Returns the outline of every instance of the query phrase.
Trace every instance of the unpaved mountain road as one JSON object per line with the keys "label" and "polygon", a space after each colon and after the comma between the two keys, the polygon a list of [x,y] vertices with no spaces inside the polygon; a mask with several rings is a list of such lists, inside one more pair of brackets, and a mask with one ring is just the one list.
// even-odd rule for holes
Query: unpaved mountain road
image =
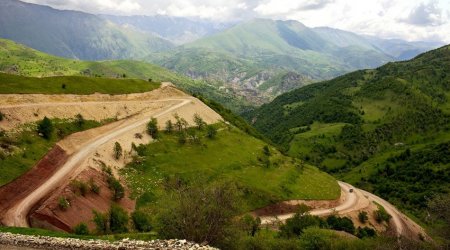
{"label": "unpaved mountain road", "polygon": [[[424,237],[428,237],[423,228],[409,218],[398,210],[391,204],[383,199],[369,192],[356,188],[349,184],[344,182],[338,181],[341,190],[344,194],[344,201],[338,206],[325,209],[317,209],[309,211],[310,215],[323,216],[334,214],[344,215],[351,212],[358,211],[363,208],[364,204],[369,204],[369,202],[375,202],[384,207],[387,212],[392,216],[391,224],[395,229],[398,236],[402,236],[414,239],[419,239],[420,235]],[[282,214],[275,216],[269,216],[261,217],[261,224],[266,225],[276,223],[279,221],[283,222],[295,215],[293,212],[289,214]],[[349,192],[352,188],[353,192]]]}
{"label": "unpaved mountain road", "polygon": [[149,114],[140,116],[139,119],[131,119],[125,123],[106,134],[101,135],[93,139],[80,150],[74,153],[64,165],[50,178],[38,188],[31,193],[17,204],[6,212],[3,221],[4,224],[8,226],[23,227],[29,227],[28,223],[27,216],[33,206],[55,188],[75,170],[86,157],[92,153],[101,145],[125,133],[130,130],[134,129],[147,123],[151,117],[157,118],[161,116],[176,110],[192,101],[191,97],[184,99],[177,99],[181,102],[165,110],[155,114]]}

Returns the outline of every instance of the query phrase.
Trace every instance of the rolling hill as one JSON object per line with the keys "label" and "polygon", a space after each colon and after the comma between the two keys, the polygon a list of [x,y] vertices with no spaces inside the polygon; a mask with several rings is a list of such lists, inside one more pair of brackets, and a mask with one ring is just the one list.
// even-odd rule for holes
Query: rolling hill
{"label": "rolling hill", "polygon": [[285,148],[286,152],[292,156],[301,158],[342,179],[355,184],[382,196],[400,207],[409,211],[425,222],[427,202],[436,195],[450,192],[449,180],[450,110],[450,45],[420,55],[409,61],[390,63],[373,70],[361,70],[327,81],[310,85],[279,96],[272,102],[263,106],[248,117],[261,132]]}
{"label": "rolling hill", "polygon": [[97,16],[81,12],[73,11],[63,11],[44,6],[26,3],[16,0],[6,0],[0,2],[0,37],[13,40],[44,52],[63,57],[70,58],[76,58],[85,60],[126,59],[137,58],[152,52],[167,50],[173,47],[170,42],[159,37],[146,33],[138,32],[132,29],[127,29]]}

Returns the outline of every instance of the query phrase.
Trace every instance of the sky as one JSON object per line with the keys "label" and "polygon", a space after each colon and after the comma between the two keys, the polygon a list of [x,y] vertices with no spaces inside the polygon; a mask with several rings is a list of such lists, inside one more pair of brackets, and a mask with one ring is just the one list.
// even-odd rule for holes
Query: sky
{"label": "sky", "polygon": [[218,22],[243,21],[255,18],[269,18],[279,20],[297,20],[310,27],[326,26],[355,32],[360,34],[373,35],[383,38],[399,38],[411,41],[438,41],[450,43],[450,0],[22,0],[26,2],[47,5],[60,9],[77,10],[97,14],[134,15],[164,15],[207,19]]}

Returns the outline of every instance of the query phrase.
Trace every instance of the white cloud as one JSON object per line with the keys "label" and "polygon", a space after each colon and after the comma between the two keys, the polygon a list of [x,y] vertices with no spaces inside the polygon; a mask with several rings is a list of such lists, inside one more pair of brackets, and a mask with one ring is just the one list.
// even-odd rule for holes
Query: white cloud
{"label": "white cloud", "polygon": [[325,26],[347,30],[359,33],[375,35],[390,38],[400,38],[410,40],[422,40],[439,39],[450,44],[450,0],[373,0],[369,1],[355,0],[24,0],[30,2],[50,5],[56,8],[73,9],[94,13],[154,15],[158,14],[204,18],[221,21],[231,21],[244,20],[256,17],[279,19],[293,19],[312,27]]}

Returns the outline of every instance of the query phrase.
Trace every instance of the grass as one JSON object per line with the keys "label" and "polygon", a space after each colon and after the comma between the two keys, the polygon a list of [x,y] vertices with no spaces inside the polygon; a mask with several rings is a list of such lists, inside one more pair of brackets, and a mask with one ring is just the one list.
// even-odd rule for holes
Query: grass
{"label": "grass", "polygon": [[221,130],[216,139],[202,139],[201,145],[194,145],[190,144],[180,145],[177,140],[177,136],[164,134],[158,141],[144,147],[142,151],[143,159],[141,163],[131,163],[122,173],[126,178],[135,195],[144,195],[145,199],[157,197],[164,194],[163,186],[172,178],[179,178],[188,182],[200,179],[210,182],[225,180],[232,180],[236,182],[247,191],[246,200],[250,210],[265,206],[272,202],[294,199],[334,199],[339,196],[340,190],[335,180],[330,176],[321,172],[312,166],[304,165],[300,161],[284,156],[274,148],[270,147],[272,153],[269,158],[262,153],[265,143],[246,134],[235,128],[229,129],[221,126]]}
{"label": "grass", "polygon": [[0,73],[0,83],[2,87],[0,91],[1,94],[75,94],[83,94],[83,95],[96,93],[113,94],[124,94],[150,91],[158,88],[160,84],[137,79],[115,79],[73,76],[67,76],[40,78],[25,77]]}
{"label": "grass", "polygon": [[30,124],[24,125],[22,132],[15,133],[7,136],[0,136],[0,143],[3,142],[13,145],[13,153],[7,155],[3,158],[0,158],[0,172],[2,173],[0,176],[0,186],[4,185],[20,176],[30,169],[54,146],[57,141],[70,134],[80,131],[100,126],[103,124],[95,121],[86,121],[82,127],[77,126],[76,121],[66,120],[52,120],[55,128],[55,130],[50,140],[47,140],[41,137],[37,133],[35,124]]}

